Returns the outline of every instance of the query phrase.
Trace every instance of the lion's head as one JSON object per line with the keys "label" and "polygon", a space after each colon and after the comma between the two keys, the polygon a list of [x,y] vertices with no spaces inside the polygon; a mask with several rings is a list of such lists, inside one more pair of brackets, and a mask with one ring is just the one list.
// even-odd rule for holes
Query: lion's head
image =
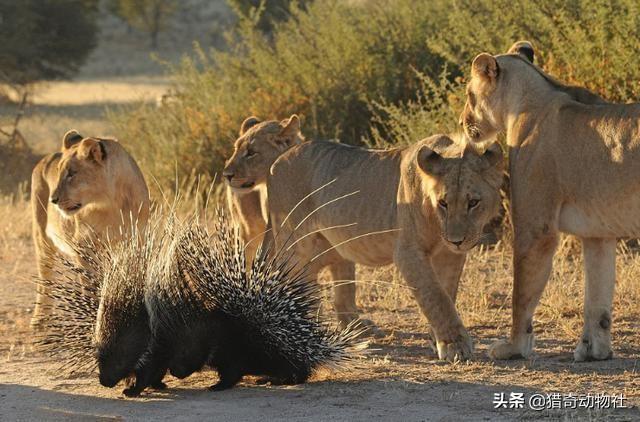
{"label": "lion's head", "polygon": [[88,205],[109,201],[110,195],[110,184],[107,168],[107,162],[110,158],[104,140],[93,138],[83,138],[77,131],[73,130],[63,136],[62,155],[58,163],[58,177],[55,187],[51,193],[50,201],[57,206],[64,216],[72,216]]}
{"label": "lion's head", "polygon": [[292,146],[304,141],[300,131],[300,122],[298,116],[294,114],[290,118],[279,122],[274,120],[262,122],[255,117],[248,117],[241,125],[239,137],[235,142],[233,155],[226,163],[223,175],[230,187],[237,192],[247,192],[266,182],[270,167],[281,154]]}
{"label": "lion's head", "polygon": [[507,123],[515,116],[531,113],[533,103],[546,105],[554,99],[553,95],[559,93],[568,96],[564,98],[584,104],[605,104],[606,100],[585,88],[563,84],[546,73],[534,63],[534,48],[529,41],[518,41],[504,54],[494,56],[487,53],[481,53],[472,61],[471,76],[466,89],[466,102],[459,122],[470,139],[475,142],[480,142],[493,139],[497,132],[505,131]]}
{"label": "lion's head", "polygon": [[417,153],[417,164],[421,170],[420,175],[425,196],[425,206],[435,211],[440,228],[441,236],[451,251],[463,253],[474,247],[482,238],[484,226],[498,214],[501,203],[500,189],[503,179],[503,155],[499,143],[492,143],[482,154],[469,144],[458,145],[446,135],[436,135],[427,140]]}
{"label": "lion's head", "polygon": [[[466,87],[466,102],[460,119],[460,123],[468,137],[475,142],[480,142],[494,138],[497,133],[505,129],[505,123],[500,112],[501,108],[508,102],[508,97],[511,92],[510,86],[520,76],[518,67],[533,63],[535,53],[532,44],[526,41],[518,41],[510,48],[507,53],[499,56],[493,56],[487,53],[481,53],[472,61],[471,78]],[[512,58],[519,59],[510,66],[511,71],[507,71],[499,64],[499,60],[503,62]]]}

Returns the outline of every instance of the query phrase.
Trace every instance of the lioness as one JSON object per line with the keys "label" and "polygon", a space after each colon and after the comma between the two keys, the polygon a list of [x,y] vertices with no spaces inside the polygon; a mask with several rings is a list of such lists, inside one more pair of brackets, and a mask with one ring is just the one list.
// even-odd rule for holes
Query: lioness
{"label": "lioness", "polygon": [[228,184],[226,194],[228,207],[235,223],[239,226],[240,234],[246,245],[245,254],[250,262],[263,239],[267,224],[266,196],[266,182],[270,167],[282,152],[295,145],[304,141],[300,128],[300,119],[294,114],[290,118],[279,122],[274,120],[263,122],[253,116],[246,118],[241,125],[238,138],[235,142],[233,155],[229,158],[223,171],[223,176]]}
{"label": "lioness", "polygon": [[506,132],[510,162],[512,220],[514,224],[514,258],[513,323],[510,340],[495,343],[488,352],[492,358],[499,359],[530,356],[534,341],[532,317],[550,274],[559,232],[569,233],[582,238],[586,280],[583,333],[574,353],[575,361],[611,358],[611,311],[615,280],[615,259],[616,237],[639,237],[640,233],[637,211],[640,206],[640,104],[610,104],[599,101],[588,102],[575,94],[586,90],[562,85],[519,54],[493,55],[484,53],[477,56],[472,63],[472,75],[467,87],[467,100],[460,120],[468,136],[479,142],[492,137],[498,132]]}
{"label": "lioness", "polygon": [[364,149],[330,142],[314,141],[295,146],[281,155],[273,165],[268,180],[268,206],[276,249],[295,251],[295,259],[301,262],[310,261],[308,273],[313,276],[327,265],[336,284],[335,309],[342,324],[347,324],[359,316],[355,301],[355,263],[371,266],[381,266],[395,262],[433,328],[439,357],[448,360],[470,358],[472,351],[472,342],[455,309],[456,292],[467,253],[481,239],[483,226],[500,210],[503,160],[499,145],[493,144],[481,155],[473,149],[455,144],[447,135],[436,135],[408,147],[385,151]]}
{"label": "lioness", "polygon": [[[44,157],[35,167],[32,174],[31,201],[33,216],[33,235],[40,278],[50,279],[52,275],[52,256],[59,253],[76,259],[75,248],[82,247],[82,242],[105,236],[114,240],[135,224],[145,224],[149,213],[149,193],[143,176],[134,160],[117,141],[111,139],[83,138],[75,129],[64,134],[61,151]],[[43,287],[39,285],[31,325],[38,329],[49,313],[51,301]]]}

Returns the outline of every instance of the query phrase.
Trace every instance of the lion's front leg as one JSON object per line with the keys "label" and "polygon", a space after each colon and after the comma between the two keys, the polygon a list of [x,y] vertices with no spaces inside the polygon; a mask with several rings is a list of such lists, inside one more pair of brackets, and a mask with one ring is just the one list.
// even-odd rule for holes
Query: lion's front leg
{"label": "lion's front leg", "polygon": [[530,232],[519,233],[516,226],[514,246],[514,283],[512,303],[512,327],[509,341],[498,341],[489,348],[489,356],[494,359],[500,359],[527,358],[532,352],[534,343],[533,324],[533,315],[550,275],[553,257],[556,249],[558,236],[557,232],[549,230],[544,234],[540,234],[534,237]]}
{"label": "lion's front leg", "polygon": [[583,334],[574,352],[575,361],[599,360],[608,359],[612,357],[611,344],[611,313],[615,282],[615,257],[616,239],[590,239],[582,238],[585,269],[585,294]]}
{"label": "lion's front leg", "polygon": [[44,282],[36,284],[36,296],[33,314],[30,323],[31,329],[35,331],[44,330],[47,318],[51,316],[53,304],[53,300],[46,282],[51,282],[53,278],[52,266],[55,260],[55,251],[53,246],[44,239],[44,236],[39,233],[34,233],[34,242],[36,245],[36,253],[38,273],[39,277]]}
{"label": "lion's front leg", "polygon": [[473,350],[473,343],[456,311],[454,302],[439,280],[431,262],[424,250],[414,243],[407,239],[400,239],[396,247],[395,256],[395,261],[406,282],[409,286],[421,310],[429,321],[435,334],[438,354],[440,359],[451,361],[459,359],[464,360],[471,358]]}
{"label": "lion's front leg", "polygon": [[459,283],[464,267],[467,254],[454,253],[445,248],[443,248],[432,256],[431,257],[431,262],[434,270],[440,283],[455,304],[458,290]]}
{"label": "lion's front leg", "polygon": [[[458,291],[459,283],[464,267],[467,254],[462,254],[454,253],[445,248],[441,248],[441,250],[431,256],[431,263],[439,281],[455,305]],[[437,346],[437,341],[435,333],[431,328],[431,337],[433,341],[432,346],[434,353],[438,353]]]}

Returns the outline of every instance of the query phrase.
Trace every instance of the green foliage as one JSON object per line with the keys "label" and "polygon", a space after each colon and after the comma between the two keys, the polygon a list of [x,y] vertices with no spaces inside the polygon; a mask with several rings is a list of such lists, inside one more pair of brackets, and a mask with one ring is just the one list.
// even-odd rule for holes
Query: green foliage
{"label": "green foliage", "polygon": [[107,9],[123,20],[131,26],[149,34],[152,48],[158,48],[158,36],[160,32],[166,29],[171,17],[177,8],[177,0],[108,0]]}
{"label": "green foliage", "polygon": [[528,39],[534,42],[537,52],[538,65],[565,82],[586,87],[599,93],[611,101],[626,101],[633,100],[640,87],[640,56],[637,52],[637,41],[640,37],[640,3],[634,0],[454,0],[449,5],[450,12],[440,30],[431,37],[430,45],[454,63],[463,64],[465,73],[473,57],[479,53],[485,51],[495,54],[506,51],[513,42],[520,39]]}
{"label": "green foliage", "polygon": [[182,181],[194,174],[215,174],[229,155],[241,121],[248,115],[282,119],[295,112],[303,116],[303,132],[310,138],[339,138],[344,143],[359,144],[365,140],[376,145],[406,144],[438,132],[455,131],[464,99],[463,91],[464,77],[474,56],[483,51],[502,53],[516,40],[528,39],[536,45],[536,59],[542,67],[565,82],[585,86],[613,101],[633,100],[640,80],[640,56],[635,45],[640,36],[640,5],[634,0],[411,0],[316,0],[298,8],[297,2],[289,2],[288,19],[272,18],[270,34],[260,29],[260,12],[241,14],[237,28],[229,34],[227,49],[209,54],[196,50],[196,58],[187,58],[172,71],[175,78],[175,101],[158,109],[147,107],[114,115],[123,139],[127,139],[146,172],[155,175],[164,187],[170,187],[177,173]]}
{"label": "green foliage", "polygon": [[370,136],[371,102],[376,101],[394,104],[414,99],[421,84],[416,69],[429,78],[438,78],[445,60],[431,52],[426,44],[427,36],[436,31],[430,3],[415,4],[411,0],[356,2],[328,0],[309,3],[307,11],[292,5],[290,20],[276,24],[270,36],[256,28],[254,20],[241,18],[235,31],[229,34],[228,48],[224,51],[215,51],[210,55],[197,51],[197,58],[186,58],[173,72],[175,79],[176,103],[157,109],[146,107],[114,116],[122,137],[131,143],[136,157],[149,165],[142,165],[168,188],[175,177],[176,160],[179,176],[184,180],[195,169],[211,174],[221,171],[224,157],[228,157],[242,119],[252,114],[265,118],[284,118],[295,112],[303,117],[303,132],[310,138],[340,138],[343,142],[355,144]]}
{"label": "green foliage", "polygon": [[11,84],[22,85],[38,80],[70,77],[80,68],[96,44],[98,30],[96,22],[98,0],[0,0],[0,81]]}
{"label": "green foliage", "polygon": [[449,73],[445,69],[438,79],[433,79],[419,73],[421,85],[416,99],[398,104],[385,102],[372,104],[373,113],[372,124],[372,136],[368,143],[373,147],[382,148],[407,145],[434,134],[443,133],[453,133],[457,130],[458,112],[464,102],[464,87],[458,77],[455,81],[451,80]]}

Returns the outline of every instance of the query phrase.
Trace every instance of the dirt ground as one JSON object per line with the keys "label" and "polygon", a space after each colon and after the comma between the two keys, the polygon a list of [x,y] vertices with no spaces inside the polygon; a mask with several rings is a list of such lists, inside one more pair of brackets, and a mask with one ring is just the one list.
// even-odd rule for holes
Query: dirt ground
{"label": "dirt ground", "polygon": [[[341,372],[320,371],[307,385],[291,387],[255,386],[251,377],[231,391],[215,393],[206,390],[216,379],[215,373],[207,371],[184,380],[169,378],[167,391],[145,393],[138,399],[127,399],[121,394],[122,384],[111,390],[100,386],[95,373],[72,377],[58,375],[58,362],[34,352],[28,326],[34,293],[31,279],[35,274],[30,231],[29,208],[27,202],[3,200],[0,207],[0,420],[38,420],[157,419],[194,420],[204,418],[224,420],[449,420],[464,418],[470,420],[640,420],[640,381],[638,377],[640,353],[638,309],[640,257],[621,254],[613,334],[615,358],[605,362],[573,363],[571,353],[580,329],[581,275],[579,258],[576,263],[559,257],[555,272],[537,316],[537,354],[527,361],[491,362],[486,356],[486,349],[493,340],[507,333],[510,311],[508,249],[499,246],[495,251],[474,251],[465,272],[458,308],[477,344],[473,362],[450,364],[439,362],[429,347],[426,323],[393,269],[359,269],[360,290],[359,302],[366,316],[376,322],[383,335],[372,339],[369,352],[354,368]],[[570,410],[494,409],[494,394],[513,393],[534,394],[625,394],[627,409],[589,410]]]}

